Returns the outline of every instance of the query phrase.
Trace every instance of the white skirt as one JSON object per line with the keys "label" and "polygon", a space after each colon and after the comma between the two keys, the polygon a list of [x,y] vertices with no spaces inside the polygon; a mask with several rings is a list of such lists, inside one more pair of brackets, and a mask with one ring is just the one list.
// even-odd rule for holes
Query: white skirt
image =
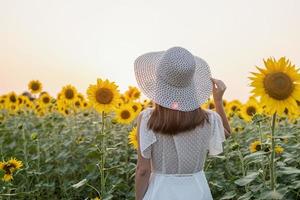
{"label": "white skirt", "polygon": [[150,176],[148,189],[144,196],[143,200],[198,200],[213,200],[211,193],[204,171],[203,170],[193,174],[163,174],[152,172]]}

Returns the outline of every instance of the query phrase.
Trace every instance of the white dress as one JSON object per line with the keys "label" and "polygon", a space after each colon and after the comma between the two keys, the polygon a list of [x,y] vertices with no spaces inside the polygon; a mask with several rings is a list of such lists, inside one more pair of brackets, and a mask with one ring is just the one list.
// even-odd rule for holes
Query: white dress
{"label": "white dress", "polygon": [[147,191],[144,196],[143,200],[213,200],[211,192],[203,170],[205,160],[207,155],[216,155],[224,151],[222,144],[225,140],[224,130],[221,118],[218,113],[212,111],[208,111],[209,119],[210,123],[205,123],[205,125],[201,127],[197,127],[193,130],[180,133],[173,136],[156,133],[147,128],[147,122],[151,115],[153,108],[148,108],[142,111],[142,117],[139,132],[139,139],[141,154],[144,158],[151,159],[151,168],[152,168]]}

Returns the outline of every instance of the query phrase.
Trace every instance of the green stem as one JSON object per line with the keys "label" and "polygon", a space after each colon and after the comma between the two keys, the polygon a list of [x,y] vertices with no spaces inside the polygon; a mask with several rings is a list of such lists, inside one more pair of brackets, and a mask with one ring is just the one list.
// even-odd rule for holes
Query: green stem
{"label": "green stem", "polygon": [[263,138],[261,128],[261,124],[262,123],[258,122],[259,129],[260,139],[261,145],[261,149],[263,149]]}
{"label": "green stem", "polygon": [[[243,156],[239,148],[238,150],[239,157],[240,159],[241,165],[243,176],[244,178],[246,175],[245,165],[244,161]],[[246,192],[248,192],[248,185],[246,185],[245,188]]]}
{"label": "green stem", "polygon": [[27,148],[27,142],[25,132],[24,128],[25,129],[24,125],[23,127],[22,132],[23,141],[24,139],[23,146],[23,150],[24,156],[26,167],[27,169],[28,167],[28,163]]}
{"label": "green stem", "polygon": [[100,159],[101,163],[101,171],[100,169],[101,177],[101,193],[103,197],[105,193],[105,155],[106,157],[105,152],[105,135],[104,131],[105,125],[105,114],[103,110],[102,113],[102,118],[101,135],[101,161]]}
{"label": "green stem", "polygon": [[[261,121],[259,121],[258,124],[258,129],[260,137],[261,147],[262,151],[263,149],[263,135],[261,129]],[[262,171],[263,169],[263,174],[262,176],[264,185],[265,183],[265,174],[264,159],[262,159],[261,166]],[[261,157],[264,158],[264,155],[259,156]]]}
{"label": "green stem", "polygon": [[271,157],[270,170],[271,184],[271,188],[274,192],[276,188],[275,187],[276,182],[275,177],[275,131],[276,115],[276,111],[273,115],[272,122],[272,130],[271,135],[272,133],[271,144]]}

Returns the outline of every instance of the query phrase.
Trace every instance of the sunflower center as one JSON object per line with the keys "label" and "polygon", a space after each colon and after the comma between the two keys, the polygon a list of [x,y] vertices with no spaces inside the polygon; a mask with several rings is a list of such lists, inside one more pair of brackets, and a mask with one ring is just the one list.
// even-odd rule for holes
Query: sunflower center
{"label": "sunflower center", "polygon": [[128,119],[130,116],[130,112],[127,110],[125,110],[121,112],[121,118],[124,119]]}
{"label": "sunflower center", "polygon": [[17,167],[13,164],[11,163],[7,163],[9,164],[4,165],[3,170],[7,172],[9,171],[9,172],[15,168]]}
{"label": "sunflower center", "polygon": [[44,103],[46,104],[50,102],[50,98],[48,97],[44,97],[43,100]]}
{"label": "sunflower center", "polygon": [[209,109],[214,109],[215,107],[216,106],[212,103],[209,103]]}
{"label": "sunflower center", "polygon": [[22,104],[23,100],[20,98],[18,98],[19,105],[20,104]]}
{"label": "sunflower center", "polygon": [[133,108],[135,112],[139,109],[138,108],[136,105],[133,105],[132,108]]}
{"label": "sunflower center", "polygon": [[71,89],[67,89],[65,92],[65,97],[68,99],[73,99],[74,97],[74,91]]}
{"label": "sunflower center", "polygon": [[246,110],[247,114],[247,115],[252,116],[256,113],[256,108],[252,106],[249,106],[249,108],[248,106]]}
{"label": "sunflower center", "polygon": [[97,90],[96,93],[96,99],[98,103],[103,104],[108,104],[112,101],[113,97],[113,94],[111,90],[107,88],[101,88]]}
{"label": "sunflower center", "polygon": [[39,83],[35,82],[33,82],[31,86],[31,89],[35,91],[39,90],[40,86]]}
{"label": "sunflower center", "polygon": [[286,99],[292,94],[294,87],[293,83],[290,77],[286,74],[282,72],[277,72],[269,74],[264,78],[264,87],[266,91],[267,94],[271,97],[277,100],[282,100]]}
{"label": "sunflower center", "polygon": [[78,101],[76,101],[75,104],[76,107],[80,107],[80,102]]}
{"label": "sunflower center", "polygon": [[255,151],[260,151],[261,149],[261,145],[259,143],[258,145],[256,145],[255,149],[257,150]]}
{"label": "sunflower center", "polygon": [[15,95],[11,95],[9,98],[11,102],[15,103],[17,100]]}
{"label": "sunflower center", "polygon": [[236,107],[235,105],[231,107],[231,109],[232,111],[236,111],[237,109],[237,105]]}
{"label": "sunflower center", "polygon": [[140,94],[139,92],[136,92],[134,95],[135,98],[139,98]]}

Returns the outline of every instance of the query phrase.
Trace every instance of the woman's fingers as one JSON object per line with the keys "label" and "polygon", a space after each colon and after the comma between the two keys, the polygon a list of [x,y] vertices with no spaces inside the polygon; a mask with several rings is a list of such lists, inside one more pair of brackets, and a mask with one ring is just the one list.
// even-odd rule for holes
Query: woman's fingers
{"label": "woman's fingers", "polygon": [[226,86],[224,82],[218,79],[211,78],[211,81],[212,79],[214,89],[218,89],[222,91],[226,90]]}

